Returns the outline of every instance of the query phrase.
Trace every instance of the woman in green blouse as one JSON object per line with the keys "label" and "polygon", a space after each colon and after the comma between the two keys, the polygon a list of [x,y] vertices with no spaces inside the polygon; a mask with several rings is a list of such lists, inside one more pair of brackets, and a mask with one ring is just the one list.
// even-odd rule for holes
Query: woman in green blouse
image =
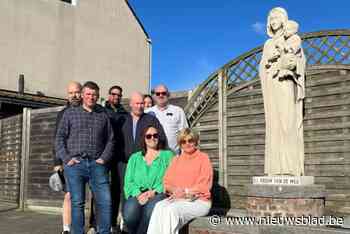
{"label": "woman in green blouse", "polygon": [[130,234],[146,234],[150,218],[154,207],[157,202],[165,198],[163,184],[163,176],[174,155],[172,151],[164,150],[164,146],[160,142],[157,128],[153,126],[149,126],[144,131],[141,139],[143,139],[142,146],[142,151],[132,154],[128,162],[124,182],[124,189],[126,200],[123,209],[123,217]]}

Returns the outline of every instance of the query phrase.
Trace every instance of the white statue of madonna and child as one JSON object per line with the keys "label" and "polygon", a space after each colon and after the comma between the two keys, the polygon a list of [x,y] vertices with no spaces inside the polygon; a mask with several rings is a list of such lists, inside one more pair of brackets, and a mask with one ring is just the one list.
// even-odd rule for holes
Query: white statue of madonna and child
{"label": "white statue of madonna and child", "polygon": [[303,100],[305,96],[305,57],[301,45],[301,39],[297,34],[298,28],[298,24],[294,21],[288,19],[287,13],[283,8],[277,7],[271,10],[268,16],[267,29],[267,33],[270,38],[265,43],[262,58],[260,64],[259,72],[262,88],[264,104],[266,129],[265,140],[265,164],[264,173],[270,176],[281,175],[301,176],[304,175],[304,151],[303,128]]}

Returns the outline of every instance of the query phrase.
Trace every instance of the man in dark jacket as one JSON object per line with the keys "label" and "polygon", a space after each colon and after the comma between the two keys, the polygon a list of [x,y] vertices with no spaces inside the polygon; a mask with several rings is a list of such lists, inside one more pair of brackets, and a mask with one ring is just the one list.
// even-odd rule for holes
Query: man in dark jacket
{"label": "man in dark jacket", "polygon": [[125,113],[126,111],[124,107],[123,107],[121,103],[123,88],[117,85],[113,85],[109,90],[108,95],[108,99],[105,103],[105,108],[110,110],[116,113]]}
{"label": "man in dark jacket", "polygon": [[121,127],[121,123],[119,123],[127,114],[127,112],[121,103],[122,93],[123,91],[121,87],[117,85],[113,85],[109,90],[108,101],[105,102],[105,107],[108,114],[110,118],[114,133],[115,139],[117,139],[114,152],[115,156],[110,164],[111,178],[111,187],[112,209],[112,216],[111,227],[112,225],[111,233],[118,233],[117,222],[119,211],[119,206],[121,199],[122,194],[121,187],[121,173],[118,173],[118,162],[120,147],[119,141],[122,137]]}
{"label": "man in dark jacket", "polygon": [[149,114],[144,113],[144,109],[143,94],[136,92],[131,95],[129,103],[130,109],[130,113],[116,115],[114,120],[116,125],[120,130],[119,139],[116,135],[117,141],[117,148],[116,156],[118,159],[118,173],[120,184],[119,188],[122,194],[120,198],[120,203],[123,204],[124,198],[123,186],[125,171],[128,160],[132,154],[142,149],[141,144],[142,140],[141,137],[143,132],[147,127],[151,125],[156,126],[159,131],[160,136],[160,140],[167,148],[167,140],[165,135],[164,130],[157,118]]}
{"label": "man in dark jacket", "polygon": [[[64,109],[59,112],[58,112],[56,120],[56,126],[54,134],[56,135],[57,131],[57,127],[59,124],[66,109],[70,107],[75,107],[80,105],[81,103],[81,89],[82,87],[80,83],[76,82],[70,82],[67,87],[67,97],[68,101]],[[68,188],[68,186],[65,186],[64,190],[65,194],[63,204],[63,211],[62,215],[63,223],[63,229],[62,234],[66,234],[70,233],[71,217],[71,205],[70,194]],[[56,152],[54,147],[53,150],[54,171],[62,173],[63,171],[63,165],[62,160],[56,157]]]}

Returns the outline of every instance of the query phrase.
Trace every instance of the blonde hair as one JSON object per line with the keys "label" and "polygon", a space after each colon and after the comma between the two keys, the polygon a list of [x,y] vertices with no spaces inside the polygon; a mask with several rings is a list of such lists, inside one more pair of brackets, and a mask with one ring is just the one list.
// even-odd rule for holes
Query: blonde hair
{"label": "blonde hair", "polygon": [[179,133],[177,137],[177,141],[178,145],[181,145],[181,142],[187,139],[192,139],[197,147],[199,141],[199,137],[198,133],[197,133],[189,128],[183,128]]}

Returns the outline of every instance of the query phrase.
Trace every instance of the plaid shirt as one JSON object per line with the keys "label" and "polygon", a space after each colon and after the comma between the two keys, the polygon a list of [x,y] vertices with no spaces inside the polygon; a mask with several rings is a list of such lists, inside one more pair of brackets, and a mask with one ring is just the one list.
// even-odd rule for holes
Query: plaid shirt
{"label": "plaid shirt", "polygon": [[102,106],[96,105],[92,112],[87,112],[82,106],[67,108],[58,127],[55,144],[56,152],[56,157],[61,159],[64,163],[68,163],[73,157],[87,157],[91,159],[96,159],[100,158],[107,162],[112,158],[114,143],[114,136],[108,115]]}

